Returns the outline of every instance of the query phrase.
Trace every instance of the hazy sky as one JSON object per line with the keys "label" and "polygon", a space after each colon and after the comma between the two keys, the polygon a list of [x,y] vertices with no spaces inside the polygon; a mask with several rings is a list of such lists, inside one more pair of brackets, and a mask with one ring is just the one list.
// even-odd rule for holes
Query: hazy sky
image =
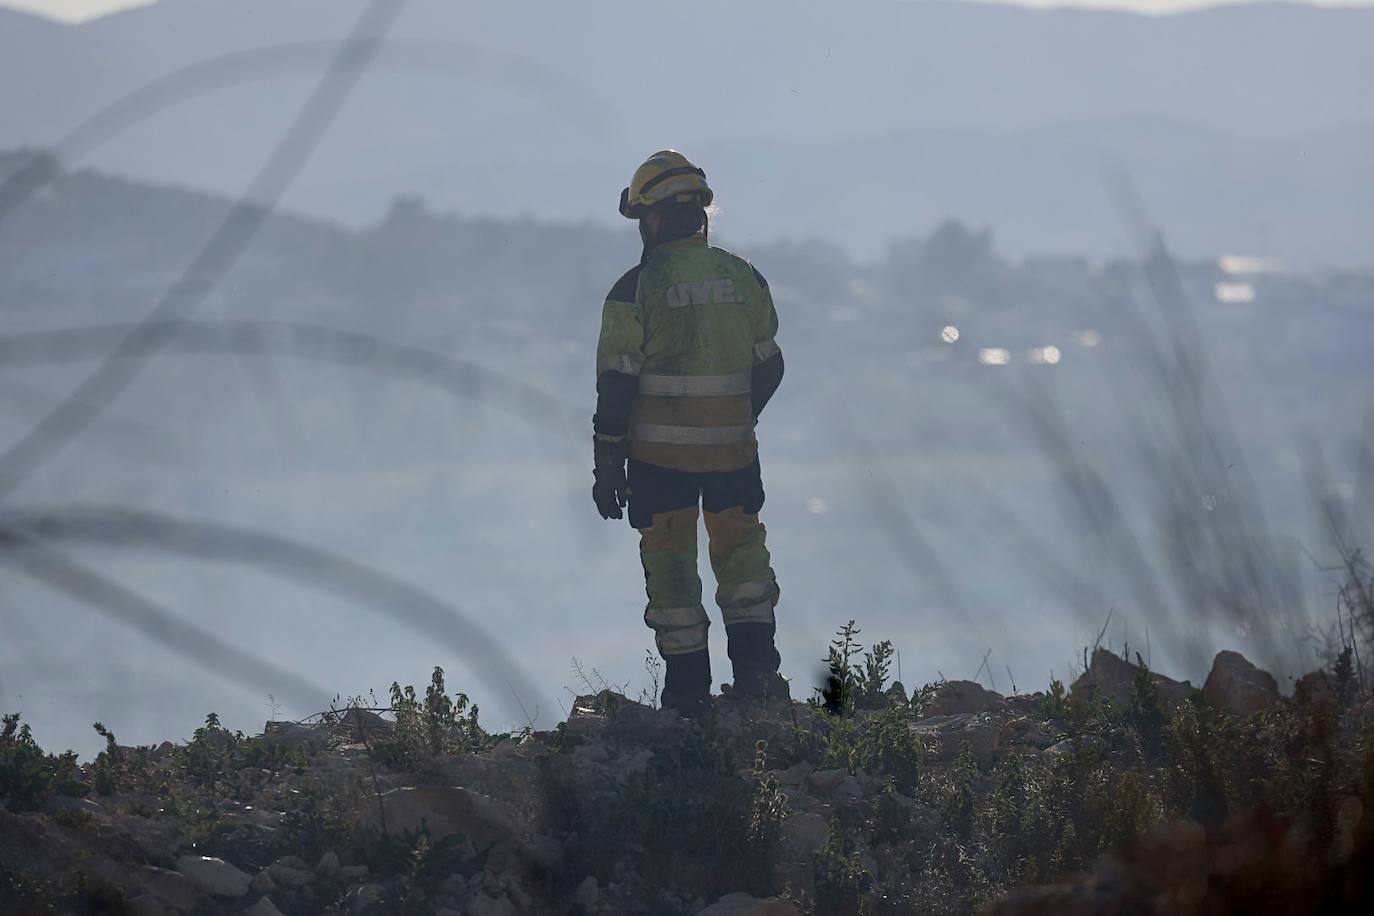
{"label": "hazy sky", "polygon": [[[0,0],[0,7],[10,7],[44,13],[55,18],[70,21],[81,21],[120,9],[149,4],[157,0]],[[1043,7],[1077,6],[1128,9],[1146,13],[1161,14],[1216,5],[1225,2],[1244,2],[1244,0],[1009,0],[1026,6]],[[1374,0],[1322,0],[1318,5],[1371,5]]]}

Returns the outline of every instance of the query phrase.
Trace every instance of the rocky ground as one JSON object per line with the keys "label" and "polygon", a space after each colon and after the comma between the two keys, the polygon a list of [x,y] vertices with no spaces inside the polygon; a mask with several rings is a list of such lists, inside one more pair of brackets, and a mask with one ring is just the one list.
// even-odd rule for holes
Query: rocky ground
{"label": "rocky ground", "polygon": [[703,719],[688,721],[608,691],[578,698],[570,717],[554,731],[490,735],[462,696],[448,695],[440,671],[424,696],[396,688],[385,711],[348,706],[305,723],[269,722],[260,736],[227,731],[213,717],[186,743],[130,749],[107,732],[108,749],[90,764],[44,753],[14,716],[0,737],[0,913],[270,914],[680,914],[758,916],[809,913],[1093,913],[1354,912],[1363,904],[1371,855],[1369,740],[1372,705],[1358,687],[1349,659],[1301,680],[1293,697],[1281,697],[1273,678],[1234,653],[1220,653],[1203,688],[1173,681],[1101,649],[1072,687],[1007,698],[963,680],[929,685],[913,693],[844,659],[826,702],[765,705],[727,696]]}

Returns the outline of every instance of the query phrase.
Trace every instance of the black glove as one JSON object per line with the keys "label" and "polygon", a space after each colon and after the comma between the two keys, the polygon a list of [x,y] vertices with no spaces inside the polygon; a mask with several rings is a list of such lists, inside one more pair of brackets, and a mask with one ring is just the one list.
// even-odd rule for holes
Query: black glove
{"label": "black glove", "polygon": [[602,519],[622,519],[622,510],[627,504],[628,487],[625,468],[628,451],[625,439],[612,440],[597,436],[594,441],[595,468],[594,472],[595,482],[591,493]]}

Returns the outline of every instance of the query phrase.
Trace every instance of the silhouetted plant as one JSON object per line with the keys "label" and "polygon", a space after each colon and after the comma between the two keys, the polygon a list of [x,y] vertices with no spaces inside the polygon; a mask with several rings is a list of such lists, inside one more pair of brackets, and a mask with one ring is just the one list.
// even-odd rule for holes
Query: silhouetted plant
{"label": "silhouetted plant", "polygon": [[1068,715],[1067,691],[1063,683],[1052,675],[1048,690],[1039,697],[1036,707],[1037,714],[1042,720],[1065,719]]}
{"label": "silhouetted plant", "polygon": [[828,650],[826,682],[818,691],[818,696],[810,702],[820,706],[833,715],[849,715],[855,707],[856,695],[860,680],[854,661],[859,654],[860,648],[856,638],[861,631],[852,619],[839,628]]}
{"label": "silhouetted plant", "polygon": [[881,708],[887,705],[885,690],[890,671],[894,650],[891,642],[884,640],[863,653],[863,664],[856,687],[856,704],[862,708],[872,709]]}
{"label": "silhouetted plant", "polygon": [[462,693],[448,696],[443,669],[436,666],[422,700],[413,686],[401,687],[398,682],[393,682],[390,693],[394,724],[388,736],[380,736],[372,745],[372,752],[378,760],[396,769],[415,770],[446,757],[482,749],[489,741],[489,735],[480,727],[478,706],[471,704],[467,695]]}
{"label": "silhouetted plant", "polygon": [[79,773],[75,754],[69,751],[61,755],[52,755],[44,752],[34,739],[27,723],[20,724],[21,714],[5,714],[0,729],[0,798],[11,810],[22,811],[38,807],[54,794],[81,797],[88,793],[90,787],[78,779]]}

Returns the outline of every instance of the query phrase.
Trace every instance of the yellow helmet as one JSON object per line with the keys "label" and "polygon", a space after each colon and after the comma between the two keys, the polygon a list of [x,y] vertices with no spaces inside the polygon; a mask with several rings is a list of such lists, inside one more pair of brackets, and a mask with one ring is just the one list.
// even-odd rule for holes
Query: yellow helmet
{"label": "yellow helmet", "polygon": [[697,167],[678,151],[662,150],[655,153],[643,164],[636,169],[629,186],[622,191],[620,201],[620,213],[627,218],[638,219],[643,215],[643,209],[670,199],[686,203],[696,198],[704,208],[713,201],[713,192],[707,183],[704,171]]}

